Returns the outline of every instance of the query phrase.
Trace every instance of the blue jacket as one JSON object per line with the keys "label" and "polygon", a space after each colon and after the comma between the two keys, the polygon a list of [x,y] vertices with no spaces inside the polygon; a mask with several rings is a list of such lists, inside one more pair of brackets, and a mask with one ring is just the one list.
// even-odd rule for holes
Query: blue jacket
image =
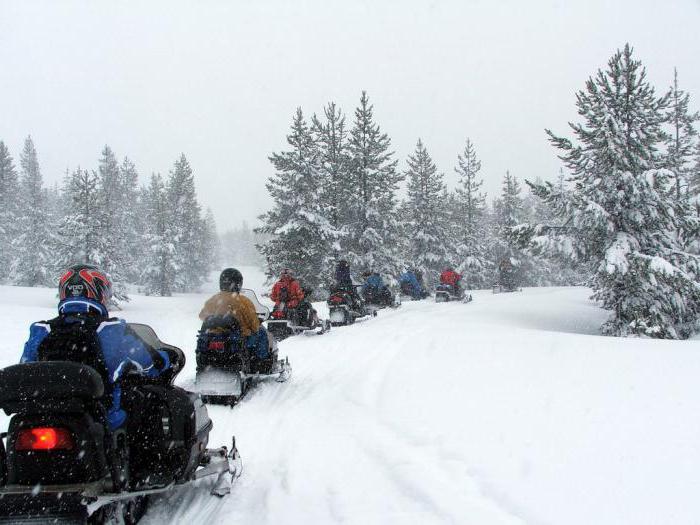
{"label": "blue jacket", "polygon": [[[107,318],[107,310],[98,302],[83,297],[66,299],[59,304],[59,314],[65,317],[67,322],[71,322],[71,314],[85,313],[89,311],[98,311],[104,319],[97,328],[97,336],[104,359],[109,379],[112,384],[112,405],[108,410],[107,416],[110,429],[114,430],[122,426],[126,420],[127,414],[121,407],[121,389],[119,381],[126,371],[135,369],[141,374],[151,377],[156,377],[171,367],[167,352],[155,349],[163,360],[163,365],[160,369],[154,365],[152,351],[145,343],[129,330],[124,319]],[[50,326],[44,322],[36,322],[31,325],[29,338],[25,344],[21,363],[38,361],[38,350],[41,343],[50,332]]]}
{"label": "blue jacket", "polygon": [[421,297],[425,293],[416,276],[413,272],[404,272],[400,277],[400,284],[408,283],[411,287],[413,291],[412,296],[415,297]]}
{"label": "blue jacket", "polygon": [[365,293],[370,287],[376,291],[382,290],[385,286],[382,279],[380,275],[376,273],[374,273],[368,276],[362,289]]}

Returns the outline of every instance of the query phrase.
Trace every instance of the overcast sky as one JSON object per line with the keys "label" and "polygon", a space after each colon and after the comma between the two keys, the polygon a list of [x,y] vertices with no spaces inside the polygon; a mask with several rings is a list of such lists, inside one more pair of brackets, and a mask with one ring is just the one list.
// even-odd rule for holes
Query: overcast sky
{"label": "overcast sky", "polygon": [[101,148],[108,143],[120,158],[126,155],[136,163],[143,183],[152,172],[166,174],[182,151],[193,166],[200,200],[214,210],[220,230],[253,220],[270,205],[264,185],[272,170],[267,155],[286,147],[285,136],[297,105],[310,115],[333,99],[351,117],[362,90],[367,90],[374,105],[376,119],[391,139],[402,168],[420,136],[451,186],[455,181],[453,167],[467,137],[472,138],[482,162],[486,190],[493,196],[507,168],[519,178],[553,178],[561,166],[542,129],[567,132],[566,122],[576,117],[574,92],[626,42],[630,41],[659,91],[669,86],[676,66],[682,87],[691,93],[694,109],[700,109],[700,0],[480,1],[295,1],[90,2],[0,0],[0,135],[17,161],[24,137],[33,136],[46,183],[60,181],[66,169],[96,167]]}

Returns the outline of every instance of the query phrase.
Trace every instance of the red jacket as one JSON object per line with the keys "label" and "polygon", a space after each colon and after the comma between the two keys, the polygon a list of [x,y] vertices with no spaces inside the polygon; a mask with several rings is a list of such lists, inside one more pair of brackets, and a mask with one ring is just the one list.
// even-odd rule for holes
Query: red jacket
{"label": "red jacket", "polygon": [[452,286],[456,286],[461,279],[462,275],[452,270],[441,272],[440,279],[441,284],[446,284]]}
{"label": "red jacket", "polygon": [[283,291],[286,289],[286,305],[290,308],[295,308],[304,298],[304,294],[298,281],[290,277],[281,279],[276,283],[274,284],[271,295],[271,299],[274,301],[276,305],[284,301],[284,297]]}

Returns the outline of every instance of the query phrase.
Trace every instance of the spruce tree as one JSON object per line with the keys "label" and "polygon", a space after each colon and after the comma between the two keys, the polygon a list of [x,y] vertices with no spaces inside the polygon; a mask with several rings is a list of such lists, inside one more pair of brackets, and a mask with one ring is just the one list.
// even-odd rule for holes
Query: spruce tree
{"label": "spruce tree", "polygon": [[565,225],[557,228],[537,227],[531,230],[533,246],[540,251],[562,254],[573,260],[590,262],[593,266],[592,286],[595,298],[614,313],[602,328],[605,334],[674,338],[687,337],[697,327],[700,310],[699,259],[684,250],[679,240],[680,232],[694,230],[686,207],[679,205],[675,191],[676,174],[662,167],[666,164],[658,149],[666,139],[662,129],[669,103],[669,95],[658,97],[646,78],[646,72],[640,61],[633,58],[633,49],[627,45],[609,60],[607,70],[598,72],[577,95],[577,108],[584,122],[571,124],[576,140],[559,137],[548,131],[551,140],[571,174],[573,186],[571,195],[565,199],[559,198],[552,185],[534,186],[534,191],[553,205]]}
{"label": "spruce tree", "polygon": [[455,192],[455,204],[452,208],[453,212],[454,237],[456,245],[455,250],[455,261],[459,271],[465,275],[464,280],[472,288],[479,288],[490,284],[493,270],[493,265],[489,258],[486,234],[486,195],[480,191],[484,181],[479,178],[481,163],[477,156],[473,143],[468,138],[463,153],[458,155],[458,164],[454,169],[459,177],[458,186]]}
{"label": "spruce tree", "polygon": [[[526,264],[526,258],[520,249],[517,241],[513,234],[514,228],[522,223],[525,217],[524,212],[524,203],[521,194],[521,187],[516,177],[507,170],[502,183],[502,189],[500,197],[494,201],[493,209],[494,217],[493,225],[494,243],[493,250],[494,266],[498,266],[502,260],[507,259],[518,270],[520,283],[523,283],[523,279],[529,277],[530,266]],[[523,284],[532,284],[529,280]]]}
{"label": "spruce tree", "polygon": [[14,255],[10,270],[12,282],[19,285],[30,286],[49,286],[54,284],[53,255],[51,250],[52,232],[49,216],[47,212],[44,188],[36,150],[31,137],[27,137],[20,158],[21,174],[19,198],[21,212],[18,222],[18,233],[14,240],[13,247]]}
{"label": "spruce tree", "polygon": [[130,266],[128,241],[127,237],[129,233],[126,221],[126,209],[133,204],[126,201],[125,186],[122,182],[122,173],[115,155],[109,146],[105,145],[98,165],[99,185],[99,197],[97,205],[97,212],[100,216],[99,222],[100,266],[109,276],[112,282],[113,300],[118,301],[128,301],[126,290],[127,274]]}
{"label": "spruce tree", "polygon": [[692,169],[691,165],[695,143],[698,133],[694,126],[695,121],[700,120],[700,112],[690,112],[689,107],[690,95],[679,88],[677,71],[674,67],[674,80],[670,91],[668,121],[671,127],[671,131],[666,140],[667,152],[667,160],[666,167],[675,174],[675,191],[676,199],[680,200],[688,194],[688,185],[692,176]]}
{"label": "spruce tree", "polygon": [[[20,211],[18,203],[19,187],[19,181],[13,160],[4,142],[0,141],[0,267],[9,269],[14,259],[14,240],[19,233],[18,226]],[[4,272],[5,278],[8,273]]]}
{"label": "spruce tree", "polygon": [[121,196],[120,220],[122,221],[122,237],[121,241],[122,259],[125,265],[122,272],[128,282],[138,282],[141,271],[138,263],[143,257],[143,245],[140,241],[145,231],[145,223],[142,203],[140,202],[141,194],[139,190],[138,173],[134,164],[131,160],[125,157],[122,162],[119,169],[120,174]]}
{"label": "spruce tree", "polygon": [[172,220],[172,214],[168,204],[166,190],[162,177],[158,174],[152,174],[149,187],[142,193],[145,212],[145,226],[143,240],[143,256],[142,273],[140,280],[144,287],[145,293],[149,295],[171,296],[175,288],[178,269],[175,262],[176,253],[174,224]]}
{"label": "spruce tree", "polygon": [[414,152],[407,160],[408,168],[405,173],[407,180],[408,197],[402,211],[406,236],[406,259],[412,267],[421,271],[426,278],[427,285],[437,281],[439,273],[448,261],[447,238],[447,215],[445,187],[443,182],[444,176],[437,168],[420,138]]}
{"label": "spruce tree", "polygon": [[62,216],[58,222],[54,253],[57,269],[64,269],[69,266],[78,263],[84,263],[102,265],[104,249],[103,242],[104,238],[102,224],[103,214],[100,208],[99,178],[95,172],[78,168],[73,172],[65,177],[62,192],[65,209]]}
{"label": "spruce tree", "polygon": [[373,109],[366,92],[362,92],[360,104],[355,111],[355,118],[349,141],[350,169],[348,181],[351,193],[348,199],[349,218],[347,223],[348,235],[341,244],[349,262],[359,270],[375,270],[390,278],[396,275],[402,270],[403,264],[400,258],[399,223],[396,194],[399,183],[404,179],[403,174],[396,169],[397,163],[390,148],[391,142],[387,134],[381,132],[379,125],[374,122]]}
{"label": "spruce tree", "polygon": [[181,292],[197,290],[208,274],[208,267],[203,267],[199,249],[201,244],[198,236],[201,230],[201,209],[197,200],[192,169],[184,154],[181,154],[170,173],[166,189],[172,224],[174,229],[175,249],[174,262],[177,272],[174,289]]}
{"label": "spruce tree", "polygon": [[268,275],[272,280],[283,268],[290,268],[304,284],[314,290],[319,298],[325,291],[327,269],[332,265],[333,245],[337,237],[337,232],[328,219],[329,210],[322,205],[323,178],[319,153],[311,132],[304,118],[302,111],[299,107],[294,115],[290,133],[287,137],[288,150],[270,155],[270,160],[275,169],[275,174],[270,177],[266,186],[274,201],[273,209],[260,217],[264,224],[256,231],[269,235],[269,239],[260,246],[261,254],[265,257]]}

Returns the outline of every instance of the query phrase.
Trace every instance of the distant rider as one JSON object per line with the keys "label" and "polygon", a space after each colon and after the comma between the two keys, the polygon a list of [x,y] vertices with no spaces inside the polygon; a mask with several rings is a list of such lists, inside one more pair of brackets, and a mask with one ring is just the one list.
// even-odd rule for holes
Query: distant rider
{"label": "distant rider", "polygon": [[309,302],[305,300],[305,293],[299,281],[294,278],[291,269],[285,269],[281,272],[279,280],[274,285],[270,296],[275,304],[275,309],[284,309],[291,310],[290,315],[297,318],[292,320],[305,326],[309,326],[312,322],[310,314],[313,310]]}
{"label": "distant rider", "polygon": [[[59,360],[80,362],[91,366],[101,373],[111,387],[111,405],[106,412],[109,428],[113,431],[123,426],[127,419],[127,414],[121,406],[122,390],[121,381],[127,373],[135,373],[150,377],[157,377],[167,371],[176,374],[185,363],[177,362],[179,357],[176,353],[163,349],[154,348],[138,337],[123,319],[109,318],[107,306],[111,296],[111,284],[104,272],[92,265],[83,264],[71,266],[59,280],[59,293],[58,316],[52,320],[33,323],[30,328],[30,334],[21,359],[22,363]],[[99,348],[92,347],[84,341],[94,341]],[[76,340],[83,341],[77,346]]]}
{"label": "distant rider", "polygon": [[365,282],[362,288],[363,296],[367,302],[391,306],[393,303],[393,298],[391,292],[384,282],[381,276],[378,272],[371,271],[367,271],[362,274],[365,280]]}
{"label": "distant rider", "polygon": [[415,300],[419,300],[427,297],[427,293],[425,290],[419,277],[420,272],[410,268],[401,275],[399,280],[402,292],[410,296]]}
{"label": "distant rider", "polygon": [[448,267],[441,273],[440,278],[440,282],[441,284],[450,286],[453,290],[455,296],[460,296],[462,292],[460,284],[463,276],[455,271],[452,267]]}
{"label": "distant rider", "polygon": [[358,294],[350,272],[350,266],[347,260],[342,260],[337,263],[335,274],[335,287],[332,291],[342,291],[346,292],[350,295],[354,305],[357,308],[361,298]]}
{"label": "distant rider", "polygon": [[241,331],[241,336],[245,339],[247,348],[254,349],[256,357],[261,360],[266,359],[270,356],[270,340],[266,331],[259,321],[255,307],[250,299],[240,293],[243,282],[243,277],[240,271],[234,268],[226,268],[221,272],[219,281],[220,291],[207,300],[198,317],[203,321],[212,316],[224,317],[228,315],[236,319]]}

